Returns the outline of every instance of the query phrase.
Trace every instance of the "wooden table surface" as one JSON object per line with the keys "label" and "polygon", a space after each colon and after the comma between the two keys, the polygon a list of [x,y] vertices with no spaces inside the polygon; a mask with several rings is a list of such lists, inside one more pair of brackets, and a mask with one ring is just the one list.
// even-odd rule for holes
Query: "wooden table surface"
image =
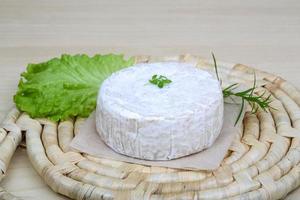
{"label": "wooden table surface", "polygon": [[[0,114],[2,118],[13,104],[12,98],[15,92],[20,74],[30,62],[39,62],[64,53],[87,53],[91,55],[97,53],[126,53],[126,55],[140,54],[163,55],[172,55],[186,53],[197,54],[208,58],[213,50],[219,60],[242,63],[278,74],[300,87],[300,1],[273,0],[264,0],[242,1],[238,0],[216,1],[182,0],[150,1],[144,0],[122,1],[105,1],[53,0],[49,1],[19,0],[0,0]],[[18,149],[9,168],[7,176],[0,185],[14,194],[27,199],[38,199],[42,196],[44,200],[67,199],[57,195],[48,188],[34,170],[28,160],[24,149]],[[300,199],[300,189],[287,196],[287,199]]]}

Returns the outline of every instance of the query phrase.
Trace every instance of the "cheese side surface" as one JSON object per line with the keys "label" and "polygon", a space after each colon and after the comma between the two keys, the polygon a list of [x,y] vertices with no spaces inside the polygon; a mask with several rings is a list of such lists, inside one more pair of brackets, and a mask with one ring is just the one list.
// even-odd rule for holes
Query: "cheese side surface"
{"label": "cheese side surface", "polygon": [[[96,125],[97,131],[104,142],[115,151],[122,154],[133,157],[148,160],[169,160],[189,155],[200,151],[211,146],[220,133],[223,122],[223,95],[219,82],[207,72],[185,63],[171,62],[161,62],[163,63],[138,64],[134,66],[124,69],[113,74],[103,82],[98,95],[96,113]],[[165,76],[173,82],[161,88],[148,82],[154,74]]]}

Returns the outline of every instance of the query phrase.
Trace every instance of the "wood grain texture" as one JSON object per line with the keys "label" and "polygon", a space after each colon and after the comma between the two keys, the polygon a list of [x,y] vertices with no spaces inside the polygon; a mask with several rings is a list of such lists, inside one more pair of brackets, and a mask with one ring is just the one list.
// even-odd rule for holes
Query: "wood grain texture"
{"label": "wood grain texture", "polygon": [[[100,1],[92,0],[86,1],[72,0],[62,1],[54,0],[50,1],[20,0],[0,0],[0,112],[2,117],[12,105],[12,98],[16,88],[20,72],[24,70],[28,62],[39,62],[64,53],[86,53],[90,54],[115,52],[123,53],[127,55],[140,54],[163,55],[175,55],[183,53],[189,53],[209,57],[211,50],[215,52],[217,59],[232,62],[239,62],[265,70],[281,76],[300,87],[300,58],[298,54],[300,50],[300,1],[278,0],[280,1],[262,0],[246,1],[230,0],[226,1],[168,0],[157,2],[144,0],[122,1]],[[0,185],[14,194],[29,199],[38,199],[42,194],[45,199],[65,199],[54,193],[45,185],[32,168],[23,150],[19,149],[15,155],[9,169],[8,175]],[[288,199],[299,199],[300,189],[297,195],[296,191],[286,198]]]}

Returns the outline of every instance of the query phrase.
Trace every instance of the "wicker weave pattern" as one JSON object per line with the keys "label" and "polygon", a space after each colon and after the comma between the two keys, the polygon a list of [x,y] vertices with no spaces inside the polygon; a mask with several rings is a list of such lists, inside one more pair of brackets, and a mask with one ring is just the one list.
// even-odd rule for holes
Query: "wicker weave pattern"
{"label": "wicker weave pattern", "polygon": [[[20,128],[15,124],[16,120],[20,114],[20,112],[16,109],[14,109],[10,111],[10,112],[7,116],[2,123],[0,130],[0,183],[4,176],[7,168],[14,153],[17,147],[20,143],[22,138],[22,134]],[[0,199],[7,200],[17,200],[20,198],[15,197],[0,187]]]}
{"label": "wicker weave pattern", "polygon": [[[285,80],[268,73],[255,70],[259,87],[255,92],[259,94],[272,95],[272,107],[277,108],[268,112],[259,111],[255,116],[247,111],[243,122],[244,126],[240,133],[233,142],[220,168],[215,171],[196,171],[178,170],[166,168],[145,166],[98,158],[72,151],[68,146],[84,119],[71,119],[57,124],[45,119],[32,119],[25,113],[20,113],[15,109],[9,114],[0,131],[0,152],[9,152],[4,155],[0,153],[0,169],[5,170],[15,149],[21,140],[21,133],[20,129],[26,131],[26,143],[28,155],[35,169],[50,187],[56,192],[74,199],[82,200],[111,199],[200,199],[278,199],[284,197],[288,192],[300,186],[300,92]],[[238,64],[219,63],[221,77],[227,74],[229,78],[223,81],[251,84],[253,80],[253,68]],[[161,58],[145,56],[136,56],[136,62],[150,62],[170,60],[193,63],[198,67],[211,70],[213,66],[211,62],[196,56],[184,55],[175,57]],[[15,199],[0,189],[0,200],[6,195],[6,199]],[[0,179],[4,172],[0,175]]]}

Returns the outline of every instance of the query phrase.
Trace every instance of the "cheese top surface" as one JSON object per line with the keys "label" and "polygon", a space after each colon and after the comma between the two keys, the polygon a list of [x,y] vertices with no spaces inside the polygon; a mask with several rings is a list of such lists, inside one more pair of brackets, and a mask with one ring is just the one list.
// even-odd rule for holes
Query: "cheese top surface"
{"label": "cheese top surface", "polygon": [[[166,62],[162,63],[140,64],[127,68],[115,73],[103,82],[100,92],[101,102],[97,103],[108,104],[107,108],[112,109],[116,112],[123,114],[130,118],[143,118],[147,117],[152,118],[170,118],[193,114],[204,107],[213,106],[214,103],[218,104],[219,100],[222,99],[222,93],[219,82],[207,72],[199,69],[191,65],[177,62]],[[149,81],[155,74],[165,76],[172,81],[171,83],[166,85],[162,88],[160,88],[156,85],[149,83]]]}

